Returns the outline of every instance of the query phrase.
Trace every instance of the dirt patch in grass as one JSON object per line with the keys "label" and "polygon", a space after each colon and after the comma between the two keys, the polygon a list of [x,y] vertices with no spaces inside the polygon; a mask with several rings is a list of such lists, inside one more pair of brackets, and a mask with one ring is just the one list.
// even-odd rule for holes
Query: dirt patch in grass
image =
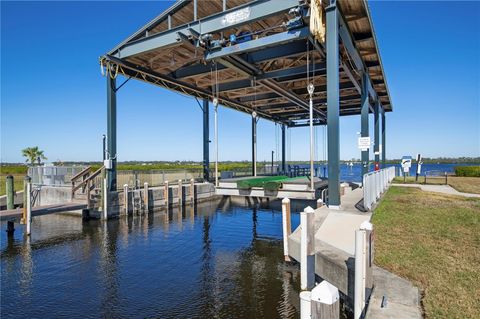
{"label": "dirt patch in grass", "polygon": [[470,193],[480,194],[480,177],[459,177],[453,176],[448,178],[448,184],[457,190],[461,192]]}
{"label": "dirt patch in grass", "polygon": [[426,318],[478,318],[480,313],[480,199],[459,197],[427,192],[412,188],[405,188],[392,186],[374,212],[373,221],[375,226],[376,242],[375,260],[376,264],[412,281],[424,291],[423,302]]}
{"label": "dirt patch in grass", "polygon": [[[470,193],[480,194],[480,177],[467,177],[451,176],[447,176],[447,183],[452,187],[461,192]],[[403,177],[395,177],[393,181],[395,183],[418,184],[425,184],[425,177],[419,176],[418,181],[416,181],[414,176],[410,176],[405,178],[405,182]],[[426,177],[427,184],[436,185],[440,185],[445,184],[445,177]]]}

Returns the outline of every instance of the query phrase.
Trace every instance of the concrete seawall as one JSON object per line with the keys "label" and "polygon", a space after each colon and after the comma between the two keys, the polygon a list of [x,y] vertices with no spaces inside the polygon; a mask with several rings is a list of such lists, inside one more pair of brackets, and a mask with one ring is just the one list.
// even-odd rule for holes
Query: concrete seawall
{"label": "concrete seawall", "polygon": [[[182,192],[180,192],[181,198],[179,196],[179,189],[178,185],[170,185],[168,193],[168,200],[165,196],[165,190],[164,186],[148,188],[148,193],[147,200],[145,200],[145,190],[142,188],[128,191],[128,213],[143,211],[155,211],[164,209],[168,207],[178,207],[181,202],[188,206],[192,201],[191,184],[182,184]],[[125,203],[125,195],[122,190],[117,192],[110,192],[109,197],[110,206],[108,212],[108,217],[113,217],[126,214]],[[214,185],[210,183],[195,183],[194,188],[194,202],[196,203],[213,200],[216,197]],[[96,217],[100,212],[101,208],[101,200],[99,199],[94,201],[91,216]]]}

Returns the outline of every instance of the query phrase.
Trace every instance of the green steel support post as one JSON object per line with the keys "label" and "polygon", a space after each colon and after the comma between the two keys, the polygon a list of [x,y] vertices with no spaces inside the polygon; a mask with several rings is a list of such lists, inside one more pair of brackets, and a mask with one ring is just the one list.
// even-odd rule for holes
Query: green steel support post
{"label": "green steel support post", "polygon": [[286,128],[285,124],[282,124],[281,129],[282,127],[282,171],[284,175],[286,171],[286,141],[285,137],[286,133]]}
{"label": "green steel support post", "polygon": [[385,110],[382,107],[382,166],[385,167],[386,159],[386,118]]}
{"label": "green steel support post", "polygon": [[210,170],[209,165],[210,165],[209,158],[209,142],[210,144],[209,135],[209,103],[208,99],[204,99],[203,102],[203,176],[205,181],[209,181],[210,177],[209,174]]}
{"label": "green steel support post", "polygon": [[328,142],[328,205],[332,207],[339,207],[341,202],[340,199],[340,184],[339,176],[340,170],[339,159],[340,155],[339,148],[339,16],[339,12],[337,8],[335,0],[331,0],[329,5],[326,9],[326,31],[327,67],[327,120]]}
{"label": "green steel support post", "polygon": [[107,186],[110,191],[115,191],[117,187],[117,180],[116,161],[117,163],[116,154],[116,122],[117,118],[116,113],[116,79],[112,79],[107,73],[107,138],[107,149],[108,157],[112,162],[111,169],[106,170]]}
{"label": "green steel support post", "polygon": [[252,117],[252,176],[257,176],[256,163],[256,154],[257,134],[257,130],[256,126],[257,122],[257,117],[255,112],[253,112]]}
{"label": "green steel support post", "polygon": [[[368,82],[368,77],[365,71],[362,76],[361,99],[361,137],[369,137],[369,109],[370,105],[369,105]],[[361,151],[362,171],[362,176],[368,173],[369,167],[369,155],[370,149],[364,150],[366,151]]]}
{"label": "green steel support post", "polygon": [[377,100],[374,107],[374,144],[375,164],[375,170],[379,170],[379,157],[380,159],[379,152],[379,143],[380,145],[379,136],[379,127],[380,129],[379,120],[380,102]]}
{"label": "green steel support post", "polygon": [[14,178],[12,175],[8,175],[6,178],[6,184],[7,204],[7,209],[9,210],[14,209],[14,199],[15,195],[14,190]]}

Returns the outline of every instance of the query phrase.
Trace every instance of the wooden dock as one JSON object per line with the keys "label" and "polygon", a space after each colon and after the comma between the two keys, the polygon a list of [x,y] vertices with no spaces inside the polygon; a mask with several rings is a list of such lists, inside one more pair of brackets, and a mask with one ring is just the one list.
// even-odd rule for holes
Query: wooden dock
{"label": "wooden dock", "polygon": [[[64,204],[57,204],[49,205],[34,207],[32,209],[32,217],[35,217],[50,214],[70,211],[81,210],[87,208],[87,205],[82,203],[66,203]],[[19,208],[20,209],[6,210],[0,211],[0,221],[9,221],[18,220],[22,217],[23,213],[23,209]]]}

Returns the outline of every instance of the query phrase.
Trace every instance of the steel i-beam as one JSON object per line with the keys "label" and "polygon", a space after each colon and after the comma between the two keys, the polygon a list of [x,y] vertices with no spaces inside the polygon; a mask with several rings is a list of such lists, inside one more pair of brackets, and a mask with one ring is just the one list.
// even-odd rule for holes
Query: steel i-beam
{"label": "steel i-beam", "polygon": [[386,157],[386,117],[385,110],[386,109],[382,108],[382,153],[382,166],[385,167]]}
{"label": "steel i-beam", "polygon": [[340,171],[339,133],[339,22],[338,17],[339,13],[336,6],[336,2],[333,0],[330,5],[326,8],[326,31],[327,67],[327,120],[328,142],[328,205],[332,208],[339,208],[340,204],[340,184],[339,175]]}
{"label": "steel i-beam", "polygon": [[[361,91],[361,137],[369,137],[369,111],[370,105],[369,105],[368,82],[368,77],[364,71],[362,76]],[[370,148],[362,151],[361,150],[362,172],[362,176],[368,173],[369,167],[369,156]]]}
{"label": "steel i-beam", "polygon": [[112,163],[111,168],[106,170],[107,186],[109,191],[116,191],[117,187],[117,174],[116,170],[117,166],[116,164],[117,160],[116,146],[116,122],[117,118],[116,113],[116,79],[112,79],[107,73],[107,139],[107,148],[108,158]]}
{"label": "steel i-beam", "polygon": [[284,124],[283,123],[281,127],[282,131],[282,170],[283,174],[285,174],[286,170],[286,125]]}
{"label": "steel i-beam", "polygon": [[253,176],[257,176],[256,160],[257,160],[257,116],[256,112],[253,112],[252,115],[252,174]]}
{"label": "steel i-beam", "polygon": [[379,120],[380,102],[377,100],[374,107],[374,140],[375,138],[374,145],[375,165],[375,170],[379,170],[379,157],[380,159],[379,152],[380,148],[379,147],[380,142],[379,139],[379,127],[380,129]]}

